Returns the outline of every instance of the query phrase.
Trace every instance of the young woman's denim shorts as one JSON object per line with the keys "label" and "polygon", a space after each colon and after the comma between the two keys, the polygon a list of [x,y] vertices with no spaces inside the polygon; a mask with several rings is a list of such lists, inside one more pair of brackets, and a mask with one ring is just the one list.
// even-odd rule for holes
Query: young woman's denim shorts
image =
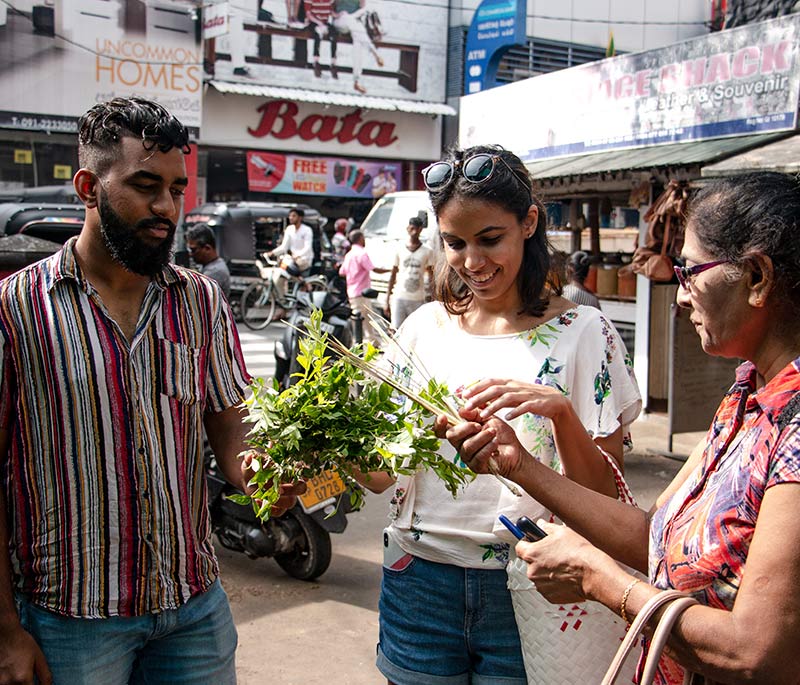
{"label": "young woman's denim shorts", "polygon": [[414,556],[408,566],[400,571],[384,568],[380,602],[380,642],[378,646],[377,667],[390,682],[399,685],[527,685],[519,638],[504,570],[470,569],[435,563]]}

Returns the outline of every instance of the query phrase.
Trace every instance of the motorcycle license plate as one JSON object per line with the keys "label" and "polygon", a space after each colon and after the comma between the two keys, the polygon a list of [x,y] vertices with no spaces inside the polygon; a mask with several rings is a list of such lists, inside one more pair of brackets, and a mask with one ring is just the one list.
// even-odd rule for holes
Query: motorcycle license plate
{"label": "motorcycle license plate", "polygon": [[[334,326],[329,323],[324,321],[320,321],[320,330],[329,334],[333,334],[335,330],[335,326]],[[309,321],[308,317],[302,317],[298,319],[298,323],[304,323]]]}
{"label": "motorcycle license plate", "polygon": [[346,489],[345,484],[339,475],[332,471],[326,471],[321,474],[307,481],[307,489],[305,493],[299,496],[303,509],[309,514],[324,505],[330,500],[343,493]]}

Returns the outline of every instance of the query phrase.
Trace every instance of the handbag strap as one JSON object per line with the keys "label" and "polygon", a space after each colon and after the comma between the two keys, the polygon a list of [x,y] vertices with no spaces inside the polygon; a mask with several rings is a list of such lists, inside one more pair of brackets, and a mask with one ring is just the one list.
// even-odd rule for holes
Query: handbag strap
{"label": "handbag strap", "polygon": [[[651,597],[638,613],[627,632],[614,657],[600,685],[614,685],[619,675],[622,666],[650,620],[653,616],[664,604],[682,599],[690,599],[694,604],[695,600],[676,590],[665,590]],[[668,631],[654,660],[656,665],[668,637]],[[679,610],[669,625],[670,630],[679,614]],[[650,685],[651,681],[643,680],[640,685]],[[654,652],[652,646],[648,656],[648,662]],[[685,605],[681,610],[689,606]]]}
{"label": "handbag strap", "polygon": [[[675,623],[682,613],[689,607],[698,603],[693,597],[683,596],[671,602],[661,617],[650,644],[641,680],[639,685],[649,685],[653,682],[661,655],[665,647]],[[684,683],[691,681],[691,674],[686,670],[684,678]]]}
{"label": "handbag strap", "polygon": [[612,471],[614,477],[618,495],[617,499],[627,504],[634,506],[638,506],[634,496],[625,479],[623,473],[614,457],[605,449],[597,443],[595,444],[609,467]]}

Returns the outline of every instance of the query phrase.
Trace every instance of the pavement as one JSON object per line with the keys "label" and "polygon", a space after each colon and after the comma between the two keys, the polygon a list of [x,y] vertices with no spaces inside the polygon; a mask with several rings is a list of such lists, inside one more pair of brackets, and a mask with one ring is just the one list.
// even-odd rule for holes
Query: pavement
{"label": "pavement", "polygon": [[706,436],[704,431],[672,435],[672,450],[669,449],[668,416],[663,413],[650,413],[641,415],[631,426],[631,434],[633,442],[633,451],[625,456],[625,476],[640,506],[648,508],[679,470],[692,450]]}

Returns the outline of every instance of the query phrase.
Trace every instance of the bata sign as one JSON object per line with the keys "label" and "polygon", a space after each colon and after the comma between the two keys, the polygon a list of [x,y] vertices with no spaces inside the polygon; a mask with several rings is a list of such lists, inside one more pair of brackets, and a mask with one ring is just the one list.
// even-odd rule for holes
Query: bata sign
{"label": "bata sign", "polygon": [[267,102],[256,109],[262,116],[257,126],[247,128],[248,133],[255,138],[271,137],[280,140],[284,140],[297,137],[305,141],[336,142],[344,144],[356,141],[361,145],[382,148],[389,146],[398,140],[395,130],[395,124],[389,122],[362,118],[361,110],[357,109],[341,117],[333,115],[313,113],[302,118],[298,118],[299,108],[294,102],[283,100]]}

